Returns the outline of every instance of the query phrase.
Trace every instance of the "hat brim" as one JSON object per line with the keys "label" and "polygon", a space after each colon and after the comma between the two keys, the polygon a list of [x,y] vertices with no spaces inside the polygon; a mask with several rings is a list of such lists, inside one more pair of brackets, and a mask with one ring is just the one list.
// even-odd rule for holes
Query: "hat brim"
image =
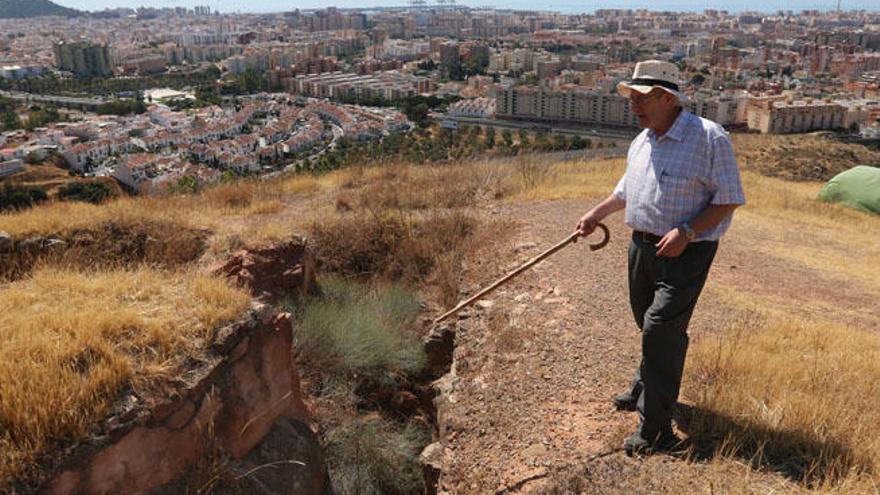
{"label": "hat brim", "polygon": [[618,82],[617,89],[619,94],[625,97],[629,97],[631,92],[635,91],[641,94],[646,94],[655,88],[658,88],[676,96],[680,103],[684,105],[688,103],[688,99],[685,95],[678,91],[677,91],[657,85],[652,86],[648,85],[630,84],[626,82]]}

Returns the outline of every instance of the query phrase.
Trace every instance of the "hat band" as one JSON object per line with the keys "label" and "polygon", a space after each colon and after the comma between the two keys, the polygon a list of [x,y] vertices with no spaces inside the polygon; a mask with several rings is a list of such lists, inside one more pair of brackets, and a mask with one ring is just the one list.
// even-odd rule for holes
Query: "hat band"
{"label": "hat band", "polygon": [[679,91],[679,87],[677,84],[667,81],[658,79],[646,78],[635,78],[630,81],[630,84],[635,85],[655,86],[659,86],[676,91]]}

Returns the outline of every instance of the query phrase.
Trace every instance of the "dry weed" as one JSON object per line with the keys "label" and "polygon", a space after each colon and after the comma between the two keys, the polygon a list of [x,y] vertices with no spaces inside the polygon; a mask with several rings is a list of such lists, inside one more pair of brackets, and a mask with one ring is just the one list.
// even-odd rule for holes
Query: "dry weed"
{"label": "dry weed", "polygon": [[144,268],[131,271],[88,272],[45,268],[35,272],[30,278],[5,285],[0,290],[0,438],[0,480],[6,481],[17,475],[41,453],[58,441],[69,441],[81,438],[97,420],[105,416],[120,390],[129,386],[141,391],[149,389],[151,380],[178,372],[186,356],[199,352],[212,337],[211,332],[222,322],[236,317],[249,305],[249,296],[243,292],[231,289],[221,280],[193,273],[168,274]]}
{"label": "dry weed", "polygon": [[714,455],[743,458],[753,466],[770,468],[812,486],[823,486],[827,489],[877,475],[880,456],[880,438],[874,433],[880,418],[880,409],[873,399],[880,391],[880,337],[828,322],[790,319],[773,319],[766,323],[741,322],[724,335],[699,341],[689,356],[689,381],[685,395],[695,403],[682,425],[696,445]]}
{"label": "dry weed", "polygon": [[560,163],[547,166],[545,171],[535,179],[531,173],[525,177],[521,176],[518,192],[514,198],[521,200],[577,198],[603,198],[609,195],[625,171],[625,160],[617,159],[592,160],[580,160]]}

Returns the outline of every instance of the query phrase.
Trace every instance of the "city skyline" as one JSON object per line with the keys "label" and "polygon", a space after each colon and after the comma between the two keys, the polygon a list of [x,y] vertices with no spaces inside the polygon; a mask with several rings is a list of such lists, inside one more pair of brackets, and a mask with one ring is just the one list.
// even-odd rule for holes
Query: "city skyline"
{"label": "city skyline", "polygon": [[[662,11],[700,12],[705,9],[727,10],[731,12],[751,11],[772,13],[782,9],[797,12],[804,10],[832,11],[837,8],[837,0],[801,0],[787,3],[784,9],[756,0],[669,0],[659,3],[648,0],[619,0],[612,2],[565,0],[556,0],[541,6],[542,11],[557,11],[564,14],[591,13],[598,9],[644,9]],[[237,0],[216,0],[209,2],[198,0],[155,0],[146,2],[138,0],[57,0],[58,5],[89,11],[117,8],[153,7],[158,8],[191,7],[205,5],[224,13],[262,13],[290,11],[296,9],[317,9],[336,6],[342,8],[399,7],[407,6],[407,0],[351,0],[343,3],[324,0],[307,0],[294,4],[284,0],[269,0],[261,3],[255,8],[254,4]],[[534,3],[526,0],[483,0],[467,1],[459,0],[456,4],[471,7],[486,6],[502,9],[534,10]],[[876,0],[841,0],[842,10],[876,10]],[[427,6],[438,5],[436,1],[427,0]]]}

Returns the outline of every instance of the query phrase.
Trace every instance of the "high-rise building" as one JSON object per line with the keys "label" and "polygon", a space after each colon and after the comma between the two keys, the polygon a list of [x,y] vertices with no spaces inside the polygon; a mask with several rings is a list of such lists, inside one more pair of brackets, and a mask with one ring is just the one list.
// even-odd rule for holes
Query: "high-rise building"
{"label": "high-rise building", "polygon": [[109,47],[84,41],[76,42],[59,42],[54,45],[55,64],[59,69],[69,71],[80,76],[107,76],[112,74],[112,66]]}
{"label": "high-rise building", "polygon": [[496,86],[496,117],[504,119],[516,119],[563,123],[593,124],[620,127],[637,127],[638,123],[637,116],[631,111],[629,99],[616,94],[601,93],[585,86],[568,85],[556,88],[548,88],[541,86]]}
{"label": "high-rise building", "polygon": [[481,67],[486,67],[489,65],[490,55],[490,50],[488,45],[480,43],[481,44],[475,44],[470,47],[467,59]]}

